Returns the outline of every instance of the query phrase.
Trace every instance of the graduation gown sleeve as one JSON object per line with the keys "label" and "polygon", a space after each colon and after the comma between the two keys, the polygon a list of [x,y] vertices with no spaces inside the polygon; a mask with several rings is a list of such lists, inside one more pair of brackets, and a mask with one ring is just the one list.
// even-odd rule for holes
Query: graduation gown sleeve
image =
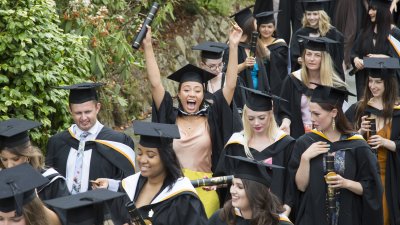
{"label": "graduation gown sleeve", "polygon": [[273,94],[279,96],[282,86],[283,81],[288,75],[287,69],[288,61],[288,49],[286,44],[281,38],[280,41],[272,45],[268,46],[268,48],[270,51],[270,60],[266,61],[267,74],[269,78],[269,85]]}

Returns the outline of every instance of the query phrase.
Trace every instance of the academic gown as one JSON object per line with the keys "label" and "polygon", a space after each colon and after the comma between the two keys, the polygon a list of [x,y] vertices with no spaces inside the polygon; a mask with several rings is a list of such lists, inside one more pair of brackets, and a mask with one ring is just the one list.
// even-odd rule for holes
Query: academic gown
{"label": "academic gown", "polygon": [[272,44],[267,47],[270,51],[270,59],[263,61],[267,72],[268,79],[267,79],[270,90],[273,94],[279,96],[282,87],[283,81],[288,75],[287,69],[288,57],[288,47],[283,39],[276,39]]}
{"label": "academic gown", "polygon": [[[358,33],[359,34],[356,39],[351,53],[351,62],[355,71],[355,75],[357,95],[357,99],[360,100],[364,93],[364,89],[367,85],[367,76],[368,78],[367,70],[364,69],[359,71],[355,68],[354,59],[357,57],[361,59],[369,54],[384,54],[393,57],[398,58],[399,56],[395,48],[387,40],[382,48],[373,45],[373,38],[374,34],[363,35],[363,29]],[[400,28],[395,27],[389,32],[395,39],[400,40]],[[400,80],[400,71],[396,69],[396,76],[399,82]],[[369,48],[365,49],[364,43]]]}
{"label": "academic gown", "polygon": [[[342,33],[338,31],[334,26],[328,32],[325,37],[326,37],[340,43],[334,44],[328,44],[328,51],[332,59],[334,68],[337,73],[342,80],[345,81],[345,78],[342,64],[344,59],[344,37]],[[301,66],[298,62],[298,58],[301,57],[302,52],[300,52],[304,49],[299,43],[299,35],[306,36],[310,36],[311,33],[318,33],[318,29],[313,28],[309,27],[303,27],[296,31],[292,37],[290,45],[290,49],[291,65],[292,71],[295,71],[301,68]]]}
{"label": "academic gown", "polygon": [[[400,106],[395,106],[393,113],[391,131],[390,140],[394,141],[396,145],[396,152],[391,151],[387,151],[385,183],[385,189],[386,199],[388,206],[389,212],[390,224],[396,225],[400,225],[400,195],[399,191],[400,183],[400,157],[398,153],[400,150],[400,127],[396,124],[400,124]],[[354,124],[357,122],[355,116],[356,112],[356,108],[358,103],[354,103],[345,113],[350,122]],[[366,110],[364,115],[369,115],[373,114],[378,116],[382,116],[383,112],[371,106],[367,106]]]}
{"label": "academic gown", "polygon": [[[277,135],[277,140],[272,144],[263,150],[259,151],[250,147],[249,149],[255,160],[269,161],[269,162],[286,168],[293,150],[295,139],[294,139],[282,131],[279,131]],[[244,139],[243,132],[235,133],[228,142],[220,157],[216,172],[216,176],[232,175],[236,167],[237,161],[236,161],[225,156],[230,155],[247,157],[245,153],[244,146],[246,144]],[[288,178],[287,169],[278,169],[272,168],[272,179],[273,181],[270,188],[271,192],[274,193],[284,204],[284,199]]]}
{"label": "academic gown", "polygon": [[[181,177],[175,182],[171,188],[164,184],[161,189],[152,200],[150,204],[138,208],[139,213],[145,221],[150,222],[155,225],[204,225],[207,223],[207,219],[204,208],[188,178]],[[116,218],[113,218],[114,223],[118,225],[129,222],[128,213],[126,209],[125,204],[131,201],[136,202],[142,189],[148,178],[141,176],[140,172],[126,178],[121,182],[120,191],[124,192],[127,194],[124,198],[120,198],[114,201],[112,208],[112,210],[117,210],[116,213],[112,213],[112,215],[120,215]]]}
{"label": "academic gown", "polygon": [[299,137],[305,133],[304,126],[302,119],[301,106],[301,97],[303,93],[307,96],[311,96],[312,92],[312,89],[308,88],[303,82],[298,79],[292,74],[286,77],[283,83],[281,92],[280,97],[287,100],[289,102],[280,101],[278,111],[278,118],[280,122],[285,118],[291,119],[290,131],[290,135],[295,139]]}
{"label": "academic gown", "polygon": [[[325,168],[324,154],[323,153],[310,160],[310,166],[309,183],[304,193],[299,191],[295,183],[295,176],[300,163],[302,154],[314,143],[320,141],[326,142],[331,145],[330,152],[335,152],[335,170],[343,177],[361,183],[363,190],[363,195],[357,195],[346,189],[341,189],[336,193],[337,205],[339,206],[338,225],[382,225],[383,221],[382,206],[382,187],[378,170],[378,166],[376,158],[365,140],[359,135],[350,135],[342,140],[333,143],[328,140],[325,135],[318,131],[314,130],[297,139],[289,166],[290,181],[289,182],[290,191],[289,202],[298,203],[293,207],[296,211],[296,225],[328,225],[327,216],[327,204],[326,200],[327,186],[324,177],[326,173]],[[342,167],[342,171],[337,170]]]}
{"label": "academic gown", "polygon": [[[213,94],[213,103],[208,106],[206,114],[210,131],[212,146],[212,159],[211,172],[215,171],[216,166],[218,162],[220,154],[225,144],[229,139],[233,133],[242,130],[241,120],[237,110],[234,105],[235,104],[228,105],[224,97],[221,89]],[[166,90],[164,97],[158,110],[153,104],[152,122],[175,124],[179,111],[173,104],[173,100],[170,94]]]}
{"label": "academic gown", "polygon": [[[227,223],[221,219],[219,214],[221,213],[222,209],[216,211],[210,219],[209,218],[208,225],[226,225],[229,223]],[[239,215],[236,215],[235,218],[235,224],[238,225],[252,225],[251,220],[247,219],[245,219]],[[279,222],[278,225],[293,225],[288,218],[284,217],[285,216],[280,216]]]}
{"label": "academic gown", "polygon": [[[90,162],[84,162],[86,163],[90,163],[89,172],[89,179],[81,182],[87,182],[88,189],[92,189],[89,180],[95,180],[98,178],[108,178],[120,180],[130,175],[134,174],[134,144],[131,138],[125,134],[118,132],[104,126],[94,141],[86,141],[85,146],[85,152],[90,151],[91,155]],[[65,177],[67,173],[67,170],[74,170],[74,168],[67,168],[67,162],[71,151],[76,151],[79,147],[79,141],[73,134],[72,130],[68,129],[51,137],[48,142],[46,160],[46,165],[52,167]]]}

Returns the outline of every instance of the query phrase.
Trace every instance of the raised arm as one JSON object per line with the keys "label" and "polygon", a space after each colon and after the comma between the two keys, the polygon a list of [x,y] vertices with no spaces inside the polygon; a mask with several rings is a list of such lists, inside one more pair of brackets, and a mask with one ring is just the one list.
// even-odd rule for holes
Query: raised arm
{"label": "raised arm", "polygon": [[160,71],[156,61],[152,44],[151,35],[151,27],[147,27],[148,29],[146,36],[143,41],[142,44],[144,51],[146,66],[149,81],[150,81],[152,97],[156,107],[159,109],[165,94],[165,90],[162,84],[161,80]]}
{"label": "raised arm", "polygon": [[231,104],[236,86],[237,81],[238,67],[238,45],[243,32],[241,28],[237,25],[236,26],[235,24],[230,33],[229,40],[229,58],[226,75],[226,84],[222,89],[224,97],[228,104]]}

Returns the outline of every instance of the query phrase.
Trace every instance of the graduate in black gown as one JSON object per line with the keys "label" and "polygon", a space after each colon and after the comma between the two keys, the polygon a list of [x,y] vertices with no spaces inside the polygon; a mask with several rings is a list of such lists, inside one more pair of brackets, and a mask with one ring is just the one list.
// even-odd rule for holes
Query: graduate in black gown
{"label": "graduate in black gown", "polygon": [[[352,72],[355,76],[356,83],[357,97],[358,101],[362,98],[363,92],[367,83],[368,73],[364,70],[363,57],[369,57],[381,58],[386,57],[399,57],[400,46],[395,47],[394,42],[389,40],[390,37],[400,41],[400,29],[395,26],[391,23],[392,18],[389,10],[390,2],[385,0],[369,0],[368,15],[364,25],[358,35],[353,47],[351,57],[351,62],[354,68]],[[400,80],[399,70],[397,70],[396,75],[398,80]]]}
{"label": "graduate in black gown", "polygon": [[333,63],[331,58],[327,50],[328,43],[332,43],[334,41],[325,37],[315,37],[301,36],[304,40],[304,47],[305,49],[302,55],[303,64],[301,69],[293,72],[290,76],[287,76],[283,83],[280,97],[289,101],[287,102],[281,101],[278,108],[278,118],[281,123],[280,128],[289,134],[294,138],[298,138],[306,132],[308,132],[312,129],[309,110],[309,98],[315,85],[312,83],[324,84],[322,85],[344,86],[344,82],[335,72],[332,65]]}
{"label": "graduate in black gown", "polygon": [[[261,161],[266,161],[282,167],[287,167],[293,148],[295,140],[284,132],[279,129],[275,121],[274,115],[272,111],[272,99],[274,103],[278,102],[279,98],[251,89],[246,89],[250,92],[244,109],[242,118],[244,130],[234,134],[232,136],[226,145],[222,154],[218,165],[216,174],[217,176],[226,175],[232,175],[237,161],[226,157],[226,155],[233,155],[246,157]],[[285,194],[288,178],[287,170],[277,169],[273,169],[272,182],[270,188],[271,192],[277,196],[283,204],[285,201]]]}
{"label": "graduate in black gown", "polygon": [[[35,169],[42,174],[42,176],[48,179],[48,182],[36,188],[38,195],[41,200],[47,200],[70,195],[70,193],[65,182],[65,178],[58,173],[54,168],[45,168],[43,164],[44,160],[42,153],[36,146],[33,146],[28,135],[28,130],[35,128],[41,125],[39,122],[19,119],[10,119],[0,123],[0,138],[4,144],[0,148],[0,168],[10,168],[24,163],[28,163]],[[57,213],[61,221],[65,224],[65,215],[56,209],[52,209]]]}
{"label": "graduate in black gown", "polygon": [[[60,88],[70,90],[69,101],[69,108],[73,119],[75,123],[66,130],[55,135],[50,138],[47,146],[46,159],[46,165],[55,168],[62,175],[66,177],[67,185],[72,194],[88,191],[90,188],[89,180],[94,180],[100,177],[116,179],[121,179],[130,175],[134,174],[134,144],[131,138],[126,134],[112,130],[99,122],[97,118],[101,105],[98,98],[96,88],[102,85],[98,83],[81,83],[76,85],[58,87]],[[78,165],[82,165],[80,169]]]}
{"label": "graduate in black gown", "polygon": [[45,184],[49,181],[44,177],[35,169],[27,163],[22,164],[11,168],[5,169],[0,171],[0,224],[36,225],[57,225],[61,224],[58,219],[57,215],[46,207],[39,198],[36,193],[36,188]]}
{"label": "graduate in black gown", "polygon": [[245,225],[255,224],[260,225],[288,225],[292,224],[288,218],[282,213],[284,210],[278,198],[269,190],[273,182],[271,176],[271,168],[285,169],[281,167],[260,161],[239,156],[228,156],[236,161],[234,170],[234,177],[230,188],[230,192],[232,199],[226,202],[223,208],[214,213],[207,224],[212,225],[226,225],[230,224]]}
{"label": "graduate in black gown", "polygon": [[[140,135],[140,141],[138,147],[137,160],[140,172],[137,173],[122,180],[120,190],[126,194],[124,198],[114,201],[113,205],[113,209],[118,211],[112,214],[118,216],[112,220],[117,224],[128,224],[130,221],[126,207],[126,203],[133,201],[146,224],[169,225],[203,225],[207,223],[207,219],[204,208],[196,192],[189,179],[184,177],[177,158],[172,148],[172,138],[180,138],[178,127],[174,124],[165,124],[142,122],[136,121],[133,126],[135,134]],[[102,187],[108,187],[107,183],[102,183]]]}
{"label": "graduate in black gown", "polygon": [[[354,104],[346,111],[346,115],[358,131],[359,133],[363,135],[374,150],[377,156],[380,169],[380,174],[381,180],[384,190],[383,203],[384,221],[383,225],[400,224],[400,196],[398,190],[400,178],[400,159],[398,155],[398,149],[400,149],[400,130],[398,124],[400,124],[400,110],[398,94],[398,85],[395,74],[395,70],[400,68],[399,62],[397,58],[364,58],[364,63],[365,67],[368,72],[368,86],[365,87],[364,96],[360,101]],[[374,122],[376,128],[373,128],[371,122]],[[370,132],[372,128],[375,133]]]}
{"label": "graduate in black gown", "polygon": [[331,0],[319,0],[315,1],[307,0],[299,0],[305,3],[305,10],[302,22],[303,27],[296,31],[295,32],[290,43],[290,51],[291,65],[292,71],[296,71],[301,67],[301,63],[300,59],[302,54],[302,43],[304,39],[299,37],[300,35],[304,36],[319,37],[326,37],[337,42],[333,43],[328,44],[328,51],[333,61],[333,65],[336,72],[341,78],[343,81],[345,80],[343,68],[344,52],[344,38],[341,32],[331,25],[329,16],[327,14],[324,10],[323,3]]}
{"label": "graduate in black gown", "polygon": [[[149,28],[147,35],[142,44],[144,49],[146,66],[153,99],[153,104],[152,121],[162,123],[177,124],[180,130],[181,135],[181,139],[173,141],[173,148],[181,164],[185,176],[192,180],[204,178],[204,176],[211,177],[217,165],[223,147],[233,133],[241,130],[242,128],[238,111],[233,103],[233,97],[237,81],[237,54],[239,41],[243,31],[235,24],[230,33],[229,40],[230,52],[229,61],[227,67],[225,86],[221,89],[213,94],[213,103],[211,104],[205,100],[205,88],[204,84],[209,80],[214,77],[214,75],[200,68],[189,64],[180,69],[168,77],[169,79],[179,83],[177,98],[178,102],[176,105],[170,93],[166,91],[161,81],[161,74],[155,58],[151,40],[151,29]],[[197,190],[209,216],[218,209],[220,204],[218,198],[216,191],[205,191],[199,188]]]}
{"label": "graduate in black gown", "polygon": [[[344,88],[339,89],[327,86],[317,85],[311,97],[310,109],[312,116],[312,121],[315,129],[297,139],[289,165],[290,181],[289,185],[291,194],[288,199],[292,198],[296,215],[296,225],[349,225],[382,225],[382,186],[380,181],[376,158],[367,142],[358,134],[354,132],[352,127],[346,118],[342,110],[342,105],[349,92]],[[330,171],[330,176],[325,176]]]}
{"label": "graduate in black gown", "polygon": [[257,52],[259,57],[261,57],[265,67],[269,89],[274,95],[279,95],[281,90],[283,81],[288,75],[288,47],[286,43],[283,39],[278,38],[276,34],[276,24],[274,16],[278,11],[269,11],[265,12],[262,12],[256,15],[257,25],[257,29],[259,33],[259,37],[257,43]]}

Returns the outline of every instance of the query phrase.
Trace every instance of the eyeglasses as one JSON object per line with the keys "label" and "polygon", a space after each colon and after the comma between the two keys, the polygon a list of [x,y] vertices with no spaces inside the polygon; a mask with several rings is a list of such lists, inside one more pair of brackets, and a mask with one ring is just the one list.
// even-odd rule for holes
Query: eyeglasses
{"label": "eyeglasses", "polygon": [[220,62],[219,64],[215,65],[207,65],[205,62],[204,65],[205,65],[212,71],[214,71],[221,70],[224,66],[225,65],[224,62]]}

